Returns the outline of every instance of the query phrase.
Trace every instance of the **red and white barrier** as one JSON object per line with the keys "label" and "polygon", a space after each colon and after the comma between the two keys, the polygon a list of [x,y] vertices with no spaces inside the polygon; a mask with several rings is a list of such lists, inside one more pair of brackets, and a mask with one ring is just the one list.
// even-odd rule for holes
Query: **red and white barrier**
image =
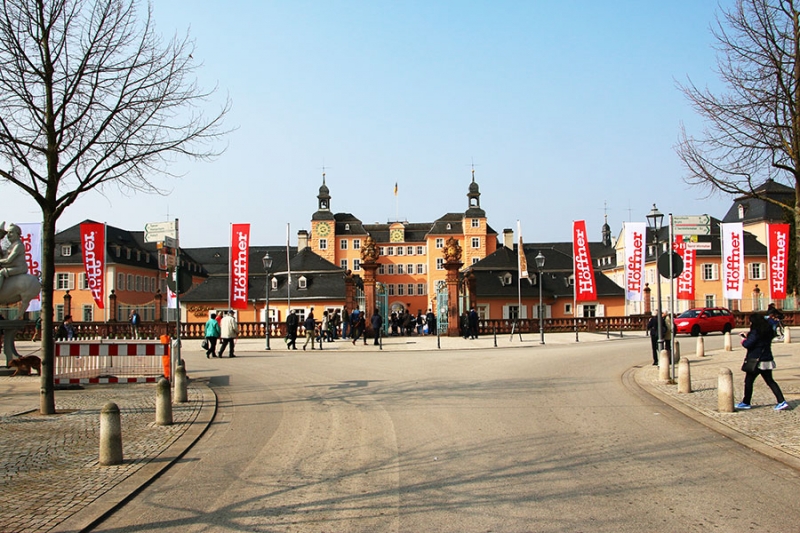
{"label": "red and white barrier", "polygon": [[68,384],[143,383],[156,382],[159,376],[169,376],[170,360],[170,344],[156,342],[127,342],[70,341],[55,343],[55,370],[54,383],[59,384]]}

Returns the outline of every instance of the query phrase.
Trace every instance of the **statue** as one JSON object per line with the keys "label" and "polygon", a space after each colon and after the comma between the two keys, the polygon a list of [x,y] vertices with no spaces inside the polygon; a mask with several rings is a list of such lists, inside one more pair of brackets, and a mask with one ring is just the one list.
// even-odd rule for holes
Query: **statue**
{"label": "statue", "polygon": [[379,254],[379,250],[374,240],[371,236],[367,236],[367,237],[361,249],[361,254],[362,262],[374,262],[378,260]]}
{"label": "statue", "polygon": [[446,263],[460,262],[462,254],[462,250],[458,242],[454,237],[447,238],[447,240],[443,249],[444,258]]}
{"label": "statue", "polygon": [[21,239],[21,229],[16,224],[10,224],[7,230],[4,221],[0,225],[0,240],[4,237],[11,243],[7,249],[0,251],[0,304],[12,304],[20,301],[20,313],[25,313],[31,300],[39,294],[41,286],[39,279],[35,276],[28,274],[25,245]]}

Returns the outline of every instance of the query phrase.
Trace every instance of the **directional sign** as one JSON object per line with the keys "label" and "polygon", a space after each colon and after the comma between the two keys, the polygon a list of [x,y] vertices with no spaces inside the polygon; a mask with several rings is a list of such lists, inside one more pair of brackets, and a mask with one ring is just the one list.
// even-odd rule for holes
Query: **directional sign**
{"label": "directional sign", "polygon": [[686,242],[686,248],[690,250],[712,250],[712,242]]}
{"label": "directional sign", "polygon": [[708,215],[690,215],[684,216],[674,215],[672,219],[673,221],[674,233],[678,235],[711,235],[711,230],[710,223],[712,218]]}
{"label": "directional sign", "polygon": [[172,222],[167,222],[149,223],[145,225],[145,232],[144,234],[145,242],[160,242],[165,240],[165,237],[177,238],[176,225],[174,221]]}

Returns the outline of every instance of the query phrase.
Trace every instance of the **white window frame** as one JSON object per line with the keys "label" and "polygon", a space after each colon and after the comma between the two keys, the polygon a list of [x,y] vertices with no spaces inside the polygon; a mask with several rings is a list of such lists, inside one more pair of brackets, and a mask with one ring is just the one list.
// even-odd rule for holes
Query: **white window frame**
{"label": "white window frame", "polygon": [[68,257],[72,255],[72,245],[68,244],[63,244],[65,245],[61,245],[61,256],[66,257]]}
{"label": "white window frame", "polygon": [[479,228],[480,226],[480,220],[475,218],[471,219],[471,227],[474,228]]}
{"label": "white window frame", "polygon": [[758,262],[753,262],[748,264],[748,273],[749,279],[754,280],[766,280],[766,264]]}
{"label": "white window frame", "polygon": [[360,249],[361,240],[359,239],[353,239],[353,249],[356,250]]}
{"label": "white window frame", "polygon": [[480,247],[480,238],[478,237],[472,237],[471,240],[471,245],[473,249],[479,249]]}
{"label": "white window frame", "polygon": [[444,248],[444,238],[436,238],[435,241],[435,247],[436,249],[440,249]]}
{"label": "white window frame", "polygon": [[298,289],[302,290],[307,289],[307,278],[304,276],[300,276],[298,279]]}
{"label": "white window frame", "polygon": [[701,266],[701,275],[703,281],[715,281],[719,280],[719,265],[715,263],[703,263]]}
{"label": "white window frame", "polygon": [[326,238],[320,238],[318,242],[318,246],[320,250],[327,250],[328,243]]}
{"label": "white window frame", "polygon": [[75,277],[74,273],[64,272],[60,273],[56,273],[55,282],[55,290],[74,290],[75,284]]}
{"label": "white window frame", "polygon": [[348,266],[348,260],[346,259],[341,259],[340,262],[340,268],[347,270]]}
{"label": "white window frame", "polygon": [[444,258],[437,258],[436,261],[436,269],[439,270],[444,270]]}
{"label": "white window frame", "polygon": [[348,241],[345,239],[341,239],[340,242],[340,250],[347,250],[348,248]]}
{"label": "white window frame", "polygon": [[361,269],[361,260],[359,259],[354,259],[353,262],[353,271],[360,271]]}
{"label": "white window frame", "polygon": [[425,247],[423,246],[417,246],[416,249],[416,255],[425,255]]}

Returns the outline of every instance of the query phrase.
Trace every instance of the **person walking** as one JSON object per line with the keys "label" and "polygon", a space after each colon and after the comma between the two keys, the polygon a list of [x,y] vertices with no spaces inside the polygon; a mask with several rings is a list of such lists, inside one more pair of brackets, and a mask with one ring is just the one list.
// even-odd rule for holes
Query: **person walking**
{"label": "person walking", "polygon": [[[378,345],[380,344],[379,340],[381,335],[383,323],[383,319],[378,308],[376,308],[371,318],[371,326],[374,333],[374,345]],[[366,335],[365,338],[366,341]]]}
{"label": "person walking", "polygon": [[287,349],[291,349],[296,350],[296,346],[297,332],[299,325],[299,321],[295,310],[292,310],[286,320],[287,332]]}
{"label": "person walking", "polygon": [[207,345],[206,354],[207,358],[216,357],[216,348],[217,340],[220,336],[221,333],[219,323],[217,322],[215,313],[211,313],[210,317],[205,324],[204,334]]}
{"label": "person walking", "polygon": [[779,386],[772,377],[772,371],[776,366],[771,349],[772,340],[775,334],[771,326],[762,315],[753,312],[750,316],[750,329],[747,334],[743,334],[742,346],[747,349],[746,359],[757,359],[758,363],[752,371],[745,370],[744,396],[741,402],[736,405],[737,409],[745,410],[750,409],[754,382],[760,374],[774,394],[777,402],[773,410],[780,411],[788,409],[789,405],[786,401]]}
{"label": "person walking", "polygon": [[229,357],[232,358],[236,357],[234,353],[234,346],[238,328],[233,311],[229,311],[222,319],[220,324],[221,338],[221,346],[217,357],[222,358],[225,349],[229,346]]}
{"label": "person walking", "polygon": [[468,318],[468,322],[470,339],[478,339],[479,316],[473,306],[470,310]]}
{"label": "person walking", "polygon": [[324,309],[323,314],[320,326],[318,340],[321,348],[322,342],[328,340],[328,332],[331,324],[328,311]]}
{"label": "person walking", "polygon": [[366,320],[363,311],[359,311],[356,323],[353,329],[353,337],[352,344],[355,345],[356,341],[363,335],[363,341],[365,346],[367,344],[366,327]]}
{"label": "person walking", "polygon": [[350,326],[351,322],[351,318],[350,313],[346,307],[342,308],[341,321],[341,339],[347,339],[349,335]]}
{"label": "person walking", "polygon": [[429,335],[436,335],[436,319],[435,315],[432,311],[432,309],[429,309],[426,315],[426,323]]}
{"label": "person walking", "polygon": [[652,354],[653,360],[653,365],[656,366],[659,364],[659,348],[658,346],[659,328],[661,321],[656,313],[648,320],[647,328],[651,341]]}
{"label": "person walking", "polygon": [[303,349],[305,351],[310,340],[312,344],[312,350],[316,349],[314,348],[314,339],[316,324],[314,317],[313,308],[309,313],[305,320],[303,325],[305,330],[305,336],[306,340]]}
{"label": "person walking", "polygon": [[130,314],[129,318],[131,326],[132,336],[133,339],[138,339],[139,337],[138,330],[138,326],[140,322],[140,316],[136,310],[134,309]]}

